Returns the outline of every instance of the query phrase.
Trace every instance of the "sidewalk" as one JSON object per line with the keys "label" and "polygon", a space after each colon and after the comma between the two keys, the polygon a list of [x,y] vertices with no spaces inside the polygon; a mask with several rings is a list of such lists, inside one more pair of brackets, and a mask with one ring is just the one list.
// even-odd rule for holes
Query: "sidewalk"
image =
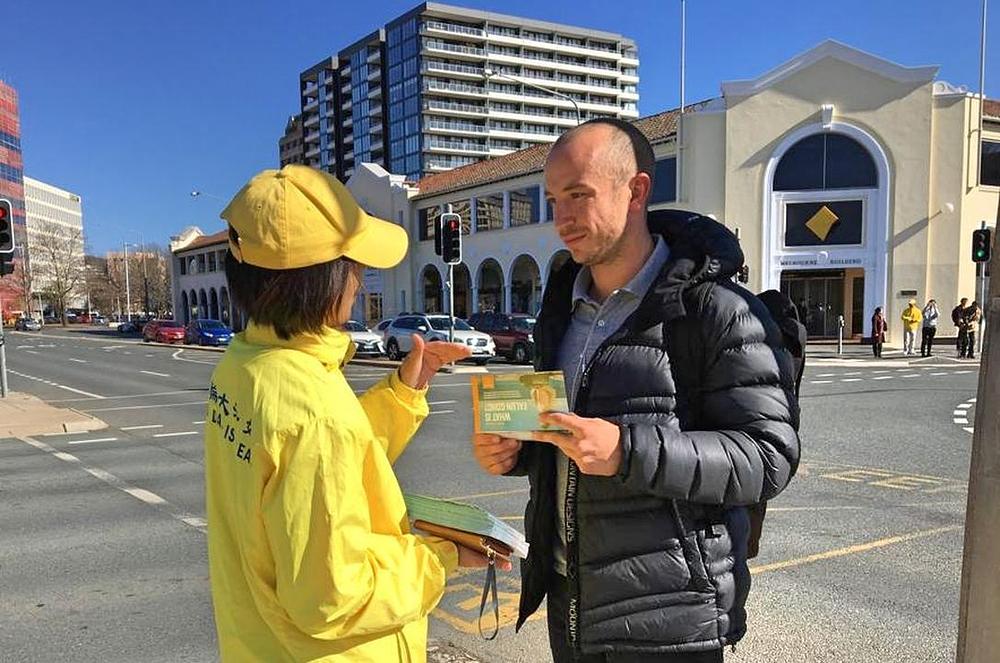
{"label": "sidewalk", "polygon": [[73,409],[54,407],[31,395],[19,392],[8,392],[7,398],[0,398],[0,437],[20,437],[55,433],[84,432],[106,428],[107,424],[100,420]]}

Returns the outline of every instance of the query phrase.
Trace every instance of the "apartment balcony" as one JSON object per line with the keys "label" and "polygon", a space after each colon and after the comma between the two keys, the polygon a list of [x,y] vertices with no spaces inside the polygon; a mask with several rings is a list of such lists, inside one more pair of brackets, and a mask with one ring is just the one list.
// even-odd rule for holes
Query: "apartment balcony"
{"label": "apartment balcony", "polygon": [[312,143],[319,140],[320,135],[319,131],[314,131],[305,136],[304,142],[307,144]]}
{"label": "apartment balcony", "polygon": [[524,66],[549,70],[588,75],[594,75],[617,76],[617,69],[600,67],[589,64],[563,62],[553,59],[547,59],[530,54],[514,55],[498,53],[490,53],[490,60],[497,63]]}
{"label": "apartment balcony", "polygon": [[432,119],[427,121],[424,126],[428,132],[448,134],[469,135],[486,135],[489,131],[486,126],[462,122],[452,122]]}
{"label": "apartment balcony", "polygon": [[485,144],[468,141],[431,137],[426,140],[424,144],[426,150],[433,152],[442,152],[472,154],[489,154],[489,149]]}
{"label": "apartment balcony", "polygon": [[381,58],[381,53],[377,50],[369,53],[366,60],[368,64],[380,62]]}
{"label": "apartment balcony", "polygon": [[381,78],[382,72],[380,67],[370,67],[367,79],[369,82],[377,80]]}
{"label": "apartment balcony", "polygon": [[353,131],[343,136],[343,143],[346,144],[352,144],[354,141]]}
{"label": "apartment balcony", "polygon": [[560,53],[604,59],[611,61],[616,61],[621,57],[616,50],[612,50],[584,45],[575,45],[556,38],[551,41],[545,41],[519,36],[491,33],[486,36],[488,42],[517,47],[525,47],[549,51],[555,53]]}
{"label": "apartment balcony", "polygon": [[352,127],[353,125],[353,117],[351,116],[347,116],[343,121],[343,125],[345,128],[348,127]]}
{"label": "apartment balcony", "polygon": [[618,98],[622,101],[638,102],[639,98],[638,92],[632,92],[620,91],[618,94]]}
{"label": "apartment balcony", "polygon": [[483,159],[468,157],[454,157],[450,158],[445,156],[436,156],[425,159],[425,168],[431,171],[437,172],[441,172],[468,165],[481,161]]}
{"label": "apartment balcony", "polygon": [[426,92],[476,97],[484,97],[488,94],[485,88],[478,86],[473,86],[457,83],[429,82],[424,83],[423,91]]}
{"label": "apartment balcony", "polygon": [[455,35],[466,38],[473,38],[477,40],[484,38],[487,35],[483,29],[453,24],[441,21],[429,20],[424,22],[422,34]]}
{"label": "apartment balcony", "polygon": [[422,53],[448,54],[455,57],[477,60],[481,60],[486,58],[486,51],[481,48],[455,45],[433,40],[425,40],[422,47]]}
{"label": "apartment balcony", "polygon": [[320,153],[320,149],[318,145],[309,149],[305,154],[306,159],[311,159],[315,157],[318,157]]}
{"label": "apartment balcony", "polygon": [[314,126],[318,126],[319,122],[319,113],[311,114],[311,115],[305,119],[303,125],[306,129]]}
{"label": "apartment balcony", "polygon": [[420,70],[424,73],[443,73],[451,76],[469,78],[479,80],[483,78],[484,72],[484,68],[479,66],[465,65],[446,63],[431,61],[426,61]]}
{"label": "apartment balcony", "polygon": [[424,112],[430,114],[437,114],[469,116],[482,116],[488,114],[489,110],[484,106],[465,104],[455,102],[433,101],[424,101],[423,106]]}
{"label": "apartment balcony", "polygon": [[370,99],[381,98],[382,94],[382,89],[381,85],[374,85],[369,87],[368,98]]}
{"label": "apartment balcony", "polygon": [[306,103],[303,107],[303,112],[310,112],[318,109],[319,101],[317,97],[313,97],[306,101]]}

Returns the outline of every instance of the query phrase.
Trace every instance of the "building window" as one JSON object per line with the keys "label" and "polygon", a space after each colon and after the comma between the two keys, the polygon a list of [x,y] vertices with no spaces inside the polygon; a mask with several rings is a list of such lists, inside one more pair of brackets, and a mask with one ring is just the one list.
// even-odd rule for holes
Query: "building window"
{"label": "building window", "polygon": [[981,167],[980,184],[986,186],[1000,186],[1000,142],[983,140],[981,148]]}
{"label": "building window", "polygon": [[501,229],[504,227],[503,216],[503,198],[502,194],[491,194],[493,195],[480,196],[476,198],[477,221],[476,224],[477,232]]}
{"label": "building window", "polygon": [[383,298],[381,293],[369,293],[367,299],[367,306],[366,319],[373,323],[377,323],[383,318]]}
{"label": "building window", "polygon": [[813,135],[803,139],[790,148],[781,159],[775,172],[773,186],[774,191],[819,190],[854,188],[873,188],[878,186],[877,170],[873,159],[866,149],[853,139],[843,134],[827,133]]}
{"label": "building window", "polygon": [[[471,231],[471,198],[450,202],[452,212],[459,214],[462,220],[461,227],[462,235],[468,235]],[[448,211],[448,205],[445,205],[445,211]]]}
{"label": "building window", "polygon": [[511,227],[515,227],[533,224],[539,222],[539,189],[535,186],[509,192],[510,194],[510,223]]}
{"label": "building window", "polygon": [[208,253],[207,259],[208,257],[208,272],[217,272],[216,252]]}
{"label": "building window", "polygon": [[441,213],[440,207],[426,208],[419,210],[419,226],[418,230],[419,240],[422,241],[434,239],[438,225],[438,220]]}
{"label": "building window", "polygon": [[179,259],[179,265],[180,275],[187,275],[187,263],[186,259]]}
{"label": "building window", "polygon": [[197,265],[198,273],[206,273],[206,259],[205,254],[199,254],[197,257]]}
{"label": "building window", "polygon": [[676,200],[676,158],[672,157],[656,161],[653,182],[653,188],[649,200],[649,204],[672,202]]}

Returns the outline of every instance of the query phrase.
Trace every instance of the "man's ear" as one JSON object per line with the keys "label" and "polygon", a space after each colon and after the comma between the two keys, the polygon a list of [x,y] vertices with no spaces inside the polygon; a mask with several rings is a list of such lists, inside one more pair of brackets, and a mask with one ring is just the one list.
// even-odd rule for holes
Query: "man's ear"
{"label": "man's ear", "polygon": [[651,193],[652,181],[648,174],[641,172],[633,177],[629,182],[630,192],[630,208],[637,210],[645,210]]}

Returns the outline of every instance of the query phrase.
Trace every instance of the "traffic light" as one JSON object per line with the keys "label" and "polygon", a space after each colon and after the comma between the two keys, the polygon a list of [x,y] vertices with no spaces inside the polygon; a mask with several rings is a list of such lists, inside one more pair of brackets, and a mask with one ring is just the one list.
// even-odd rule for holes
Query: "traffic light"
{"label": "traffic light", "polygon": [[5,199],[0,199],[0,254],[13,254],[14,250],[14,233],[12,207],[10,201]]}
{"label": "traffic light", "polygon": [[460,215],[456,213],[445,213],[441,215],[442,233],[442,254],[443,261],[447,264],[459,264],[462,260],[462,219]]}
{"label": "traffic light", "polygon": [[989,262],[991,255],[991,230],[987,228],[983,228],[973,231],[972,254],[972,260],[976,263],[982,263]]}

